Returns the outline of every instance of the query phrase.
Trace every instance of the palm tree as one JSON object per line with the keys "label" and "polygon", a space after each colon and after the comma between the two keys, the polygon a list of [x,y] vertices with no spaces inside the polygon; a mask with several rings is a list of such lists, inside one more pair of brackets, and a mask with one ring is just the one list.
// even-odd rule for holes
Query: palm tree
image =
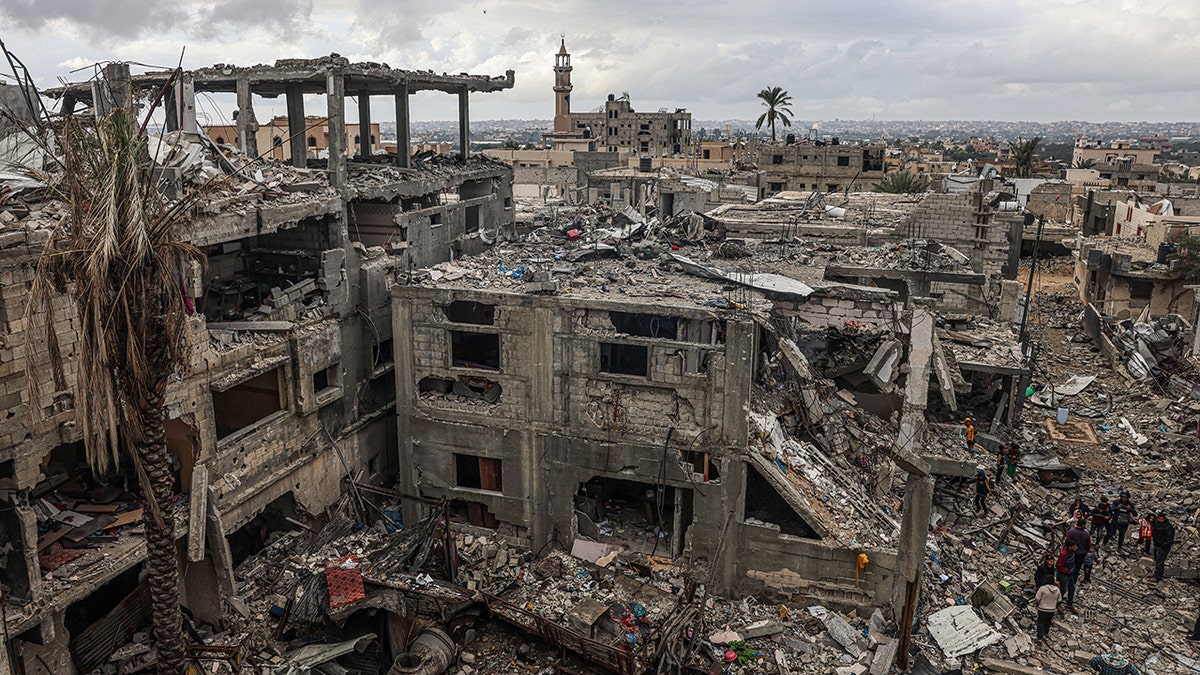
{"label": "palm tree", "polygon": [[930,184],[928,177],[923,174],[914,174],[907,171],[900,171],[887,176],[876,184],[875,191],[885,193],[901,194],[910,193],[921,193],[926,191]]}
{"label": "palm tree", "polygon": [[[185,670],[174,531],[173,484],[165,438],[165,396],[169,377],[178,370],[183,358],[184,301],[180,275],[185,256],[203,257],[199,250],[174,238],[190,198],[169,204],[153,182],[146,141],[130,111],[117,108],[99,120],[69,115],[55,123],[59,158],[51,195],[66,204],[68,216],[56,225],[38,263],[27,314],[45,321],[46,342],[56,385],[62,383],[66,364],[54,334],[53,297],[67,293],[78,315],[80,330],[76,351],[75,420],[81,431],[89,463],[97,473],[105,473],[126,455],[136,470],[147,507],[144,518],[153,624],[160,673],[180,673]],[[31,401],[38,401],[33,348],[25,345]]]}
{"label": "palm tree", "polygon": [[763,89],[756,95],[767,109],[756,121],[756,129],[761,129],[765,121],[770,126],[772,142],[776,141],[776,121],[785,126],[791,126],[791,121],[789,116],[794,115],[790,109],[791,98],[788,92],[777,86],[769,89]]}
{"label": "palm tree", "polygon": [[1093,158],[1085,159],[1081,158],[1073,164],[1072,168],[1077,169],[1090,169],[1096,166],[1097,160]]}
{"label": "palm tree", "polygon": [[1038,161],[1037,151],[1043,137],[1034,137],[1027,140],[1019,140],[1015,143],[1009,142],[1018,178],[1031,178],[1034,164]]}

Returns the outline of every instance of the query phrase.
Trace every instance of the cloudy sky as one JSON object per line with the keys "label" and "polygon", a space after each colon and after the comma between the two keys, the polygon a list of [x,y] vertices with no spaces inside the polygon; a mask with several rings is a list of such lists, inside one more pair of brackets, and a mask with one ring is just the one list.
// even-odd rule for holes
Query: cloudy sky
{"label": "cloudy sky", "polygon": [[[384,61],[396,67],[499,75],[511,68],[518,72],[515,89],[472,98],[473,118],[551,118],[553,111],[551,67],[561,34],[565,34],[574,67],[573,109],[594,109],[610,93],[630,92],[635,108],[686,107],[699,119],[754,118],[759,111],[754,92],[775,84],[791,91],[798,119],[940,119],[1176,121],[1200,118],[1200,3],[1183,0],[847,0],[478,0],[1,0],[0,35],[44,87],[60,78],[87,79],[95,62],[120,60],[173,67],[186,46],[184,66],[269,63],[278,58],[311,57],[337,52],[354,60]],[[449,119],[455,114],[451,97],[424,93],[413,104],[414,119]],[[230,102],[219,97],[199,104],[213,120],[229,114]]]}

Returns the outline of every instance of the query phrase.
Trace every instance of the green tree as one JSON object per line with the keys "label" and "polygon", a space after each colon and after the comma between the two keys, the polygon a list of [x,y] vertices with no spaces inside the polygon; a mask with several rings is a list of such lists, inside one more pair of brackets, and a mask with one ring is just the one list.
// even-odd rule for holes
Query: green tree
{"label": "green tree", "polygon": [[1072,168],[1077,169],[1091,169],[1095,167],[1097,163],[1097,160],[1093,158],[1085,159],[1081,159],[1076,161],[1072,166]]}
{"label": "green tree", "polygon": [[1200,280],[1200,237],[1189,235],[1182,235],[1176,241],[1177,250],[1169,258],[1180,272],[1182,279],[1193,281]]}
{"label": "green tree", "polygon": [[777,86],[761,90],[757,95],[767,110],[756,120],[755,128],[760,130],[765,122],[770,127],[772,142],[776,141],[776,122],[786,126],[792,126],[790,117],[793,113],[790,108],[791,98],[788,92]]}
{"label": "green tree", "polygon": [[876,184],[875,191],[885,193],[901,194],[908,193],[921,193],[926,191],[930,184],[929,178],[923,174],[915,174],[908,171],[900,171],[887,176]]}
{"label": "green tree", "polygon": [[1042,137],[1034,137],[1027,140],[1019,140],[1015,143],[1009,143],[1018,178],[1028,178],[1032,176],[1034,166],[1039,160],[1038,149],[1042,141]]}
{"label": "green tree", "polygon": [[[173,486],[165,435],[165,398],[170,377],[180,371],[185,359],[185,308],[179,274],[185,257],[204,258],[199,249],[176,239],[175,232],[193,202],[193,195],[171,202],[157,189],[146,139],[129,110],[116,109],[97,121],[89,115],[68,116],[56,125],[58,166],[50,195],[64,203],[66,216],[57,222],[37,264],[29,304],[31,327],[44,331],[54,385],[65,388],[67,367],[75,365],[75,420],[81,432],[88,462],[98,474],[107,472],[124,457],[133,462],[146,504],[144,515],[148,576],[159,673],[184,672],[184,644],[180,609]],[[73,359],[63,355],[55,333],[55,301],[62,293],[68,297],[78,317],[79,338]],[[32,402],[39,399],[33,339],[26,342],[26,367]]]}

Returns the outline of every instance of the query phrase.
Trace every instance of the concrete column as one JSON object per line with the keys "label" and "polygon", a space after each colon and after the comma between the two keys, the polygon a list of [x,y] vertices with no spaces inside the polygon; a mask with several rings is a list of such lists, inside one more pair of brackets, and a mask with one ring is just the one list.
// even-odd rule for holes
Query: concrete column
{"label": "concrete column", "polygon": [[411,141],[409,99],[409,90],[407,82],[397,86],[395,90],[396,123],[397,131],[397,165],[401,167],[409,167],[411,155]]}
{"label": "concrete column", "polygon": [[[398,457],[396,461],[399,491],[412,495],[418,494],[417,481],[417,468],[413,462],[414,446],[420,440],[414,440],[412,430],[412,420],[415,410],[417,391],[413,365],[414,356],[413,333],[411,326],[411,312],[409,301],[393,296],[391,300],[392,331],[394,346],[394,373],[396,396],[396,415],[398,431]],[[420,518],[423,510],[420,505],[410,500],[401,500],[403,522],[407,524],[416,523]]]}
{"label": "concrete column", "polygon": [[358,93],[358,110],[359,144],[358,153],[363,157],[370,157],[372,153],[371,140],[371,124],[370,95],[368,91],[364,90]]}
{"label": "concrete column", "polygon": [[302,90],[298,84],[289,84],[286,88],[286,100],[288,123],[288,139],[291,155],[291,165],[297,168],[305,168],[307,164],[307,133],[305,121],[305,114]]}
{"label": "concrete column", "polygon": [[326,85],[328,124],[328,169],[331,185],[336,189],[340,189],[344,186],[346,174],[346,152],[345,87],[344,74],[338,70],[328,73]]}
{"label": "concrete column", "polygon": [[709,386],[712,397],[716,398],[713,388],[719,387],[723,392],[723,409],[721,413],[722,442],[733,447],[746,448],[748,429],[746,410],[750,400],[753,382],[754,360],[757,324],[750,322],[729,320],[727,324],[724,377],[723,383],[713,382],[713,378],[709,377]]}
{"label": "concrete column", "polygon": [[460,153],[464,161],[469,157],[470,130],[469,129],[469,90],[465,85],[459,92],[459,119]]}
{"label": "concrete column", "polygon": [[256,158],[259,153],[256,134],[259,127],[252,105],[252,94],[248,78],[239,78],[236,83],[238,112],[237,118],[238,138],[239,147],[247,157]]}
{"label": "concrete column", "polygon": [[[900,628],[899,662],[902,669],[907,666],[907,651],[911,637],[912,623],[920,593],[920,574],[926,550],[933,491],[933,478],[925,471],[916,471],[916,466],[908,466],[909,476],[906,482],[900,536],[898,547],[896,594],[903,596],[903,604],[893,604],[902,610],[897,617]],[[925,413],[933,350],[934,319],[928,308],[929,299],[913,297],[911,303],[909,342],[909,357],[904,400],[897,444],[900,452],[909,455],[918,453],[923,444],[927,424]]]}
{"label": "concrete column", "polygon": [[191,73],[183,72],[180,77],[178,87],[180,99],[180,130],[186,133],[196,133],[198,129],[196,114],[194,77]]}
{"label": "concrete column", "polygon": [[113,62],[106,65],[103,69],[103,77],[92,82],[94,110],[97,119],[101,119],[117,108],[132,110],[132,87],[130,71],[127,63]]}

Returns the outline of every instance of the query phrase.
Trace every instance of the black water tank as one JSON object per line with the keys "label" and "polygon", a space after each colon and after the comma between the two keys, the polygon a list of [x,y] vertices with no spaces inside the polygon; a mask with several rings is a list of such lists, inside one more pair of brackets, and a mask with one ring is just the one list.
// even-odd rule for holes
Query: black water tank
{"label": "black water tank", "polygon": [[795,144],[796,140],[796,134],[790,133],[786,136],[786,144],[791,145]]}
{"label": "black water tank", "polygon": [[1173,242],[1161,242],[1158,248],[1156,262],[1159,264],[1168,264],[1170,255],[1176,252],[1178,246]]}
{"label": "black water tank", "polygon": [[647,156],[642,156],[639,160],[639,172],[652,172],[652,161],[651,157]]}

